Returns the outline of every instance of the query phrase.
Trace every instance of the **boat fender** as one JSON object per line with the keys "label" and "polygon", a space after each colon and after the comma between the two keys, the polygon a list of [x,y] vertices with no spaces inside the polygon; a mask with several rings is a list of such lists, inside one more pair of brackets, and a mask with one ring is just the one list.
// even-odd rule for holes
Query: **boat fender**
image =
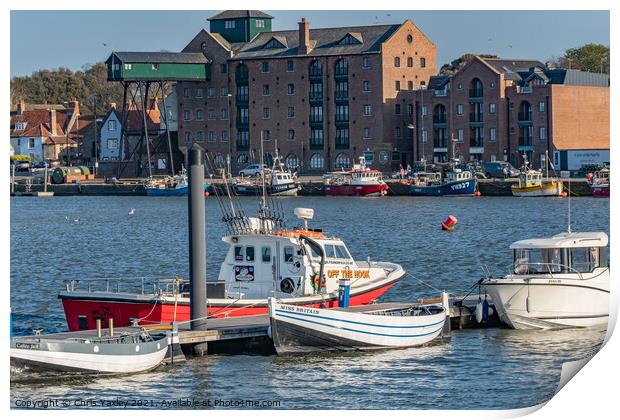
{"label": "boat fender", "polygon": [[319,279],[319,273],[315,273],[312,277],[312,286],[315,293],[317,293],[318,292],[320,288]]}
{"label": "boat fender", "polygon": [[526,310],[529,314],[531,311],[531,299],[529,295],[529,293],[526,299]]}
{"label": "boat fender", "polygon": [[485,300],[482,303],[482,318],[483,322],[486,322],[488,320],[489,314],[489,305],[487,300],[485,296]]}
{"label": "boat fender", "polygon": [[284,278],[280,283],[280,289],[283,293],[292,294],[295,290],[295,285],[294,281],[290,278]]}
{"label": "boat fender", "polygon": [[476,321],[480,324],[483,320],[483,305],[481,300],[480,299],[477,305],[476,304],[475,310],[474,312]]}

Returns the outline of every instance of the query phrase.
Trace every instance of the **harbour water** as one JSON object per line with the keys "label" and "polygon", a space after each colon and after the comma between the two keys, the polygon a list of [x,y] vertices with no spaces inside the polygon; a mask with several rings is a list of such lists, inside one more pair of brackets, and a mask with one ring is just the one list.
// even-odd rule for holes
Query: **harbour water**
{"label": "harbour water", "polygon": [[[237,400],[280,401],[274,408],[425,409],[497,409],[527,407],[549,399],[557,387],[562,363],[590,355],[601,346],[606,330],[517,331],[505,329],[454,330],[451,342],[427,347],[354,354],[312,355],[301,358],[279,358],[273,355],[213,355],[129,377],[30,379],[13,371],[10,403],[17,408],[20,401],[63,400],[71,407],[89,399],[105,401],[144,401],[135,408],[163,408],[180,399],[208,401],[219,407],[235,406]],[[455,294],[465,293],[482,275],[483,263],[495,274],[505,273],[511,261],[510,243],[519,239],[552,235],[567,229],[567,200],[562,198],[520,199],[509,197],[451,198],[422,198],[400,197],[378,198],[299,197],[281,199],[292,226],[299,224],[292,214],[294,206],[315,208],[315,219],[309,224],[344,239],[354,258],[398,262],[410,273],[381,300],[406,300],[439,295],[429,286]],[[56,296],[66,280],[99,277],[188,277],[187,202],[182,198],[120,197],[60,197],[49,199],[11,198],[11,300],[14,335],[32,334],[33,328],[43,328],[44,333],[67,330],[61,304]],[[609,232],[609,200],[585,197],[572,200],[572,230]],[[215,199],[206,200],[208,277],[215,278],[227,247],[220,239],[225,233]],[[456,231],[448,233],[440,230],[440,222],[451,214],[458,218]],[[242,199],[247,214],[253,214],[259,208],[256,199]]]}

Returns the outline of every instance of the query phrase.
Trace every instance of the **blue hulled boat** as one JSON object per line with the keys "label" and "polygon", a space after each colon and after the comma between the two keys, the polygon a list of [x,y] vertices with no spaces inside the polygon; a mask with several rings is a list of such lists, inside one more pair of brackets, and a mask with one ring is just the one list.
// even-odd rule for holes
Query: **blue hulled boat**
{"label": "blue hulled boat", "polygon": [[471,196],[475,195],[477,188],[477,181],[472,175],[470,171],[459,169],[454,167],[442,178],[441,173],[433,172],[423,172],[414,174],[410,192],[413,196]]}

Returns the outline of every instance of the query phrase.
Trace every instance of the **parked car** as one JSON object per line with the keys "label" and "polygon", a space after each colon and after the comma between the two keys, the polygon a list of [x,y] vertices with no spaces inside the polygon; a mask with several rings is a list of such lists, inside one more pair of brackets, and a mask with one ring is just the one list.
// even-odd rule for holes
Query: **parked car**
{"label": "parked car", "polygon": [[[247,177],[250,176],[257,176],[261,175],[261,165],[259,164],[252,164],[243,169],[239,171],[239,176]],[[263,163],[262,167],[262,171],[267,175],[270,171],[269,167]]]}
{"label": "parked car", "polygon": [[30,171],[31,166],[29,161],[21,160],[23,161],[16,161],[15,164],[15,171],[18,172],[26,172]]}
{"label": "parked car", "polygon": [[497,161],[493,162],[484,162],[484,170],[487,176],[493,178],[508,178],[517,177],[519,174],[519,170],[516,169],[511,163],[503,161]]}

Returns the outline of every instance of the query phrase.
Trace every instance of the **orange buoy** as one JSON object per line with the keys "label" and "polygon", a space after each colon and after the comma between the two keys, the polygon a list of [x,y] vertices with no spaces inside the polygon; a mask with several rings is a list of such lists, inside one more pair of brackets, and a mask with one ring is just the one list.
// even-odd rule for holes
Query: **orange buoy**
{"label": "orange buoy", "polygon": [[588,173],[586,176],[587,181],[591,181],[594,175],[593,173]]}
{"label": "orange buoy", "polygon": [[565,198],[569,195],[568,194],[566,191],[563,191],[561,194],[562,197]]}
{"label": "orange buoy", "polygon": [[205,198],[209,196],[209,192],[208,191],[204,191],[204,196]]}
{"label": "orange buoy", "polygon": [[480,191],[475,191],[474,195],[477,197],[481,196],[481,195]]}
{"label": "orange buoy", "polygon": [[442,230],[444,230],[453,231],[455,226],[458,221],[456,217],[452,215],[449,215],[447,219],[441,223]]}

